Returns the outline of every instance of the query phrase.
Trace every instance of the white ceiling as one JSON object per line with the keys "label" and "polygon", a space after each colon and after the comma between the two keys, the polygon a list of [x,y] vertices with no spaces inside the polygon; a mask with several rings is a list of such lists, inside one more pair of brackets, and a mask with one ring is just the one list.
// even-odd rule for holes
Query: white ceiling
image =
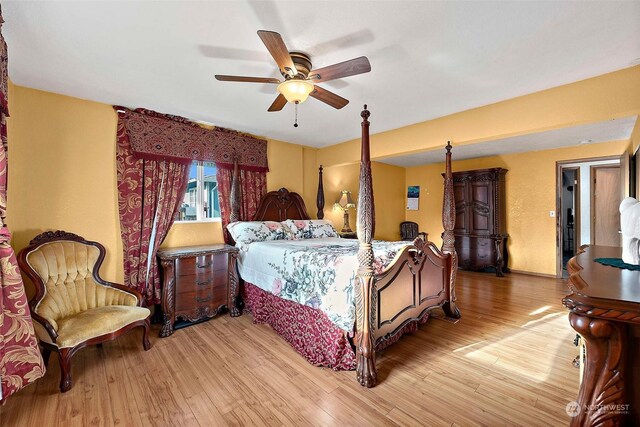
{"label": "white ceiling", "polygon": [[[388,130],[628,67],[640,59],[640,1],[568,2],[328,1],[305,2],[263,1],[74,1],[3,1],[4,31],[8,43],[10,76],[16,84],[102,102],[149,108],[294,143],[321,147],[360,137],[359,114],[364,102],[370,105],[373,133]],[[259,29],[279,31],[290,49],[310,52],[316,68],[364,55],[369,57],[373,72],[321,85],[352,101],[343,110],[336,110],[312,98],[299,107],[300,128],[294,129],[292,104],[276,114],[266,111],[276,95],[275,85],[215,82],[214,73],[279,77],[276,67],[255,32]]]}
{"label": "white ceiling", "polygon": [[[503,155],[522,152],[546,150],[550,149],[580,145],[584,142],[588,144],[629,139],[638,116],[631,117],[541,132],[472,144],[458,146],[454,145],[452,152],[453,160],[460,160]],[[425,152],[376,160],[380,162],[399,166],[408,167],[443,162],[443,149],[438,149]]]}

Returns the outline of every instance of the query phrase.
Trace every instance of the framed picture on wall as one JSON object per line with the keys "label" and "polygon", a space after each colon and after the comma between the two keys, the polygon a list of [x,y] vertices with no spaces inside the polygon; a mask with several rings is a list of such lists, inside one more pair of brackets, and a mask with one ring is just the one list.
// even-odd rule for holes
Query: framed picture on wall
{"label": "framed picture on wall", "polygon": [[420,186],[408,186],[407,199],[407,210],[419,210],[419,206]]}

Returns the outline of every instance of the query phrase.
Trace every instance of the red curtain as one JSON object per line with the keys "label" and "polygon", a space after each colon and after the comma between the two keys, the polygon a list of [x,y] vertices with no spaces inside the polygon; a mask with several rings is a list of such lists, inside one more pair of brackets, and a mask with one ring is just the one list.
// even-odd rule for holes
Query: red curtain
{"label": "red curtain", "polygon": [[188,171],[191,160],[155,160],[138,158],[132,151],[130,141],[122,119],[123,115],[119,114],[116,155],[119,208],[124,257],[124,284],[137,290],[144,296],[146,305],[161,303],[161,291],[158,266],[155,254],[170,229],[183,198],[188,180]]}
{"label": "red curtain", "polygon": [[[7,87],[8,83],[7,70],[7,50],[5,41],[0,32],[0,134],[2,142],[0,146],[0,401],[4,401],[12,394],[43,376],[45,368],[38,348],[23,283],[14,252],[10,244],[11,235],[5,223],[7,191],[7,126],[8,108]],[[0,25],[3,23],[0,10]]]}
{"label": "red curtain", "polygon": [[[266,193],[267,186],[266,179],[266,172],[242,169],[239,169],[240,203],[240,219],[244,221],[249,221],[253,219],[261,199]],[[217,173],[218,191],[223,229],[226,241],[228,241],[228,235],[226,231],[226,226],[229,222],[230,212],[230,192],[233,173],[233,170],[226,168],[218,168]]]}

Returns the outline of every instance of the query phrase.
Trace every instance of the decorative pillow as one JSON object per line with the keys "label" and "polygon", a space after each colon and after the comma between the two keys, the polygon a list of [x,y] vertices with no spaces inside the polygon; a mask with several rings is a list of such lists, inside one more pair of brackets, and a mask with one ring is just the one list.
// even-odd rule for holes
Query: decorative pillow
{"label": "decorative pillow", "polygon": [[286,226],[279,222],[271,221],[253,221],[249,222],[241,221],[228,224],[227,229],[236,243],[236,246],[241,249],[246,250],[249,244],[254,242],[274,240],[291,240],[294,238],[290,230]]}
{"label": "decorative pillow", "polygon": [[294,239],[306,239],[315,238],[336,237],[340,237],[331,223],[325,220],[287,220],[282,223],[288,227],[293,235]]}

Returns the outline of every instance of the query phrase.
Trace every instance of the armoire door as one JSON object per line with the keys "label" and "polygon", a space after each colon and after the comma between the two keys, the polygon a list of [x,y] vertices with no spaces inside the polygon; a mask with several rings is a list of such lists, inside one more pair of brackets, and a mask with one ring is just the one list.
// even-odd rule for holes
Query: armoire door
{"label": "armoire door", "polygon": [[456,217],[454,231],[455,234],[465,234],[469,232],[468,227],[469,220],[467,215],[466,202],[468,200],[467,187],[466,182],[454,182],[454,194]]}
{"label": "armoire door", "polygon": [[493,202],[493,182],[487,181],[474,181],[470,183],[470,197],[471,203],[469,228],[471,233],[477,235],[488,235],[492,234],[493,209],[491,209]]}

